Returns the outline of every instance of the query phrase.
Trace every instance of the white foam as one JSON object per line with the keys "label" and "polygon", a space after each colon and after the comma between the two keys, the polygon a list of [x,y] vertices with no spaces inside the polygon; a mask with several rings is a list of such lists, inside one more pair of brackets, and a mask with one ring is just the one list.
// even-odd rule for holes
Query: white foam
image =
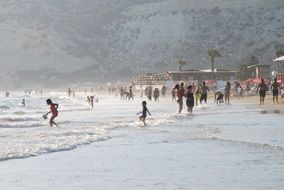
{"label": "white foam", "polygon": [[[165,141],[172,137],[176,142],[183,139],[198,139],[202,140],[211,139],[226,139],[235,142],[249,142],[253,143],[279,147],[283,147],[283,130],[280,125],[282,118],[278,115],[269,116],[269,120],[265,119],[263,115],[258,114],[257,109],[236,104],[218,107],[212,103],[205,104],[194,107],[192,114],[186,112],[185,106],[181,114],[177,113],[177,104],[169,99],[163,99],[159,102],[155,102],[147,101],[147,107],[153,115],[146,118],[146,128],[135,113],[141,109],[141,100],[129,101],[122,101],[117,97],[112,97],[108,96],[102,97],[100,103],[96,104],[94,109],[90,110],[89,105],[85,103],[85,96],[78,96],[74,99],[63,95],[59,93],[55,93],[53,98],[54,102],[59,103],[59,116],[54,120],[59,124],[60,128],[50,128],[48,119],[43,121],[42,114],[49,111],[45,101],[49,97],[29,97],[26,107],[19,107],[18,102],[22,101],[22,96],[13,97],[8,100],[0,98],[0,104],[3,108],[10,107],[1,111],[0,118],[0,127],[1,131],[0,142],[0,159],[21,158],[43,154],[56,151],[60,151],[72,149],[82,145],[111,138],[113,132],[120,131],[126,134],[136,129],[140,132],[145,132],[150,134],[154,132],[161,133]],[[169,134],[174,134],[177,136],[169,137]],[[253,119],[248,115],[254,115]],[[275,127],[275,132],[271,127]],[[118,134],[122,136],[125,134]]]}

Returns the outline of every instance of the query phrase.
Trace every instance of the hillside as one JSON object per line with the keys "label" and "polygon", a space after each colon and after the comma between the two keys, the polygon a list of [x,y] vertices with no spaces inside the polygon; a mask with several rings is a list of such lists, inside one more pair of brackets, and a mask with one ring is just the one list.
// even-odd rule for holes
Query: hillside
{"label": "hillside", "polygon": [[201,68],[210,68],[210,62],[206,52],[211,48],[217,48],[223,56],[216,60],[216,68],[235,69],[245,60],[254,54],[262,64],[272,64],[273,54],[276,47],[284,47],[284,1],[280,0],[265,1],[261,0],[230,0],[225,2],[221,0],[205,0],[201,2],[197,0],[124,0],[51,0],[47,1],[41,0],[14,0],[8,1],[0,0],[0,53],[1,57],[0,61],[1,69],[0,76],[1,88],[7,88],[31,85],[55,86],[69,84],[73,82],[99,82],[117,80],[141,72],[163,71],[177,69],[177,60],[182,59],[187,62],[185,69]]}

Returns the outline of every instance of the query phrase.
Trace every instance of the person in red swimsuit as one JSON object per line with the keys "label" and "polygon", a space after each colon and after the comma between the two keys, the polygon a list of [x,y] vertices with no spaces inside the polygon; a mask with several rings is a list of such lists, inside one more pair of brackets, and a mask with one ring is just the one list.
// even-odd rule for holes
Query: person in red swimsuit
{"label": "person in red swimsuit", "polygon": [[58,110],[57,112],[58,104],[52,103],[51,99],[47,99],[46,101],[48,106],[49,104],[50,108],[51,111],[46,114],[45,117],[50,113],[52,113],[52,117],[50,119],[50,127],[53,127],[53,124],[57,126],[58,128],[58,126],[54,121],[54,120],[58,115]]}

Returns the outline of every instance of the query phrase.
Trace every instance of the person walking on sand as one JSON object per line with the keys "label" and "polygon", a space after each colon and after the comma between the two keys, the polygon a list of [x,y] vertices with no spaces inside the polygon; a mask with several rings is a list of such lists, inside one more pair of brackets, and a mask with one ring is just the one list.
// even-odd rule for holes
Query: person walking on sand
{"label": "person walking on sand", "polygon": [[280,85],[277,81],[277,78],[274,78],[274,82],[272,83],[271,88],[273,96],[273,103],[277,103],[278,105],[278,96],[280,89]]}
{"label": "person walking on sand", "polygon": [[47,118],[47,115],[50,113],[52,113],[52,117],[50,119],[50,127],[54,127],[52,126],[55,125],[58,127],[58,126],[54,121],[54,120],[58,115],[58,109],[57,111],[58,107],[58,104],[52,102],[51,99],[47,99],[46,102],[48,106],[49,104],[50,108],[51,111],[45,114],[44,117],[45,118]]}
{"label": "person walking on sand", "polygon": [[263,78],[261,78],[261,84],[260,82],[258,86],[257,87],[257,91],[259,92],[260,100],[260,104],[258,105],[264,105],[264,101],[267,89],[268,89],[266,84],[265,83]]}
{"label": "person walking on sand", "polygon": [[142,112],[137,113],[137,115],[141,113],[143,114],[138,118],[144,123],[144,126],[146,126],[146,122],[145,122],[147,115],[147,111],[148,113],[151,117],[151,114],[148,109],[146,105],[147,104],[146,101],[142,101],[142,109],[143,107]]}
{"label": "person walking on sand", "polygon": [[193,88],[190,84],[187,88],[187,90],[185,94],[186,100],[186,104],[188,108],[187,110],[190,114],[191,113],[193,112],[194,102],[194,97]]}
{"label": "person walking on sand", "polygon": [[207,94],[209,91],[209,89],[204,80],[203,84],[200,89],[201,90],[201,94],[200,103],[201,104],[204,99],[205,104],[206,102],[207,104]]}
{"label": "person walking on sand", "polygon": [[227,81],[227,85],[226,83],[224,91],[225,91],[225,104],[229,105],[230,103],[230,96],[231,86],[230,82]]}

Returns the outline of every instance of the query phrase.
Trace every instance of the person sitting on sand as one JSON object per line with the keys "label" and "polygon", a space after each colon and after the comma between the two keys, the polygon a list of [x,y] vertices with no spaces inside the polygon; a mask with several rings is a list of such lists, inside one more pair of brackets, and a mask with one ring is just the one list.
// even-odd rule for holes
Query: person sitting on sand
{"label": "person sitting on sand", "polygon": [[144,126],[146,126],[146,125],[145,121],[147,116],[147,111],[150,116],[151,116],[151,114],[148,109],[146,105],[147,104],[146,101],[142,101],[142,105],[143,109],[142,112],[137,113],[137,115],[141,113],[143,114],[138,118],[144,123]]}
{"label": "person sitting on sand", "polygon": [[54,120],[58,115],[58,110],[57,110],[58,108],[58,104],[53,103],[51,100],[52,99],[47,99],[46,102],[48,106],[49,104],[50,108],[50,110],[52,110],[44,115],[46,118],[48,114],[51,113],[52,113],[52,117],[50,119],[50,127],[53,127],[53,124],[57,126],[58,128],[58,126],[54,121]]}

